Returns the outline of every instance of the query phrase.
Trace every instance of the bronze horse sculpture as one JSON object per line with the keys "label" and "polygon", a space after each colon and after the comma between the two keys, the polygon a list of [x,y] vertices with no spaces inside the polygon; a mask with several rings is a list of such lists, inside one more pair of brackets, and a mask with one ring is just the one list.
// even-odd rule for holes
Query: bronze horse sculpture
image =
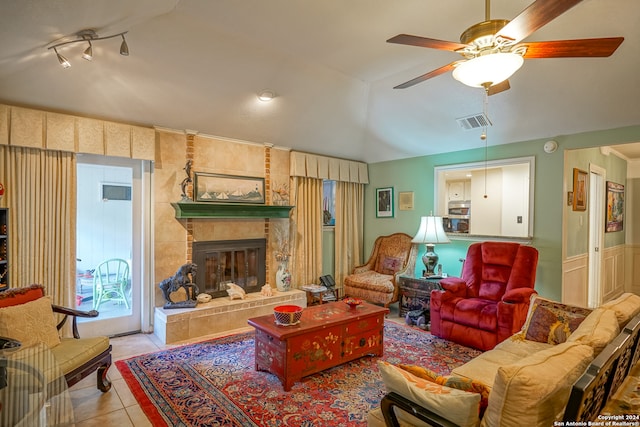
{"label": "bronze horse sculpture", "polygon": [[[188,263],[181,266],[173,276],[163,280],[159,285],[164,297],[167,302],[163,308],[184,308],[195,307],[196,303],[196,299],[198,292],[198,286],[194,283],[197,271],[197,265],[193,263]],[[181,288],[185,288],[187,300],[182,301],[173,301],[171,295]]]}

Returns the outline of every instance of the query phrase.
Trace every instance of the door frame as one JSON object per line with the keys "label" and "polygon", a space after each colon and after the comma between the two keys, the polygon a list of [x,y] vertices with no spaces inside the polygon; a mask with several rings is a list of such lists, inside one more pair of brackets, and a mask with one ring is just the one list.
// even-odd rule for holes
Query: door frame
{"label": "door frame", "polygon": [[604,215],[606,200],[604,184],[606,181],[606,169],[590,163],[589,168],[588,215],[588,228],[589,232],[588,243],[588,306],[594,308],[599,306],[602,302],[603,291],[602,286],[603,282],[602,271],[602,260],[604,245]]}

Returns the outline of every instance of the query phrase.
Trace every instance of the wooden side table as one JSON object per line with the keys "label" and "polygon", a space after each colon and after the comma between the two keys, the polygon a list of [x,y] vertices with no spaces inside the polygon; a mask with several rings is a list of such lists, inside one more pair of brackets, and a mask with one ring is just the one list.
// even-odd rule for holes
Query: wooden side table
{"label": "wooden side table", "polygon": [[323,298],[326,291],[327,293],[327,289],[325,286],[312,284],[310,285],[305,285],[300,288],[306,292],[307,302],[307,307],[309,307],[318,304],[323,304]]}
{"label": "wooden side table", "polygon": [[430,310],[430,295],[432,290],[437,289],[442,289],[440,285],[440,278],[423,278],[404,276],[399,276],[398,280],[399,286],[399,316],[404,317],[409,311],[420,310],[425,310],[425,318],[428,325],[430,318],[429,314]]}

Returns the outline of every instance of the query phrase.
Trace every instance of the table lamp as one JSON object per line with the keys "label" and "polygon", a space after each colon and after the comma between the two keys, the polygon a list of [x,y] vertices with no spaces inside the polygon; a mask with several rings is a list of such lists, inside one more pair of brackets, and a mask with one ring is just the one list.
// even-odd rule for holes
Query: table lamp
{"label": "table lamp", "polygon": [[450,243],[450,242],[443,228],[442,217],[428,216],[422,216],[419,228],[415,236],[412,240],[412,243],[424,243],[426,246],[426,251],[422,258],[424,264],[426,269],[426,276],[434,275],[434,271],[438,263],[439,257],[434,251],[434,245],[437,243]]}

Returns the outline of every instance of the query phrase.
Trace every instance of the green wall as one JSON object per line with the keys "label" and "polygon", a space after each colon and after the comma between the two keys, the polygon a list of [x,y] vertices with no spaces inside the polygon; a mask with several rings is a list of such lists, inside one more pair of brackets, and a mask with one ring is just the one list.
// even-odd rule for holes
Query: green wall
{"label": "green wall", "polygon": [[[572,150],[640,141],[640,125],[622,128],[562,136],[489,147],[488,160],[494,160],[535,155],[536,161],[534,203],[534,237],[531,244],[539,250],[536,290],[542,295],[555,300],[561,300],[562,227],[563,207],[566,203],[564,155],[567,150]],[[434,206],[434,166],[484,161],[484,148],[470,150],[369,164],[369,183],[365,192],[364,237],[364,260],[369,255],[377,236],[400,232],[415,235],[421,216],[429,215]],[[471,241],[465,240],[436,246],[444,271],[451,275],[459,275],[461,264],[459,259],[464,257]],[[394,187],[394,218],[375,218],[375,189],[383,187]],[[413,191],[415,195],[415,210],[403,211],[398,210],[398,194],[402,191]],[[543,144],[550,139],[556,140],[560,146],[556,152],[548,154],[543,151]],[[582,159],[570,159],[575,154],[569,154],[568,169],[575,167],[585,168]],[[607,179],[616,180],[613,170],[617,170],[619,165],[603,164],[607,171]],[[625,183],[624,176],[618,182]],[[624,242],[624,233],[614,233],[621,235]],[[422,247],[418,257],[425,251]],[[584,251],[580,246],[574,249]],[[573,186],[570,180],[568,189]],[[580,230],[579,234],[587,232]]]}
{"label": "green wall", "polygon": [[[590,163],[606,169],[606,180],[626,185],[627,167],[626,161],[614,155],[604,155],[599,148],[588,148],[590,149],[570,150],[566,154],[566,162],[567,166],[564,171],[564,177],[566,185],[566,191],[571,191],[573,178],[573,167],[588,172]],[[588,234],[589,223],[588,218],[588,211],[573,211],[571,207],[567,207],[565,211],[567,215],[566,227],[567,239],[566,256],[569,257],[583,254],[587,252],[589,243]],[[605,248],[625,244],[625,231],[605,233],[604,240]]]}

